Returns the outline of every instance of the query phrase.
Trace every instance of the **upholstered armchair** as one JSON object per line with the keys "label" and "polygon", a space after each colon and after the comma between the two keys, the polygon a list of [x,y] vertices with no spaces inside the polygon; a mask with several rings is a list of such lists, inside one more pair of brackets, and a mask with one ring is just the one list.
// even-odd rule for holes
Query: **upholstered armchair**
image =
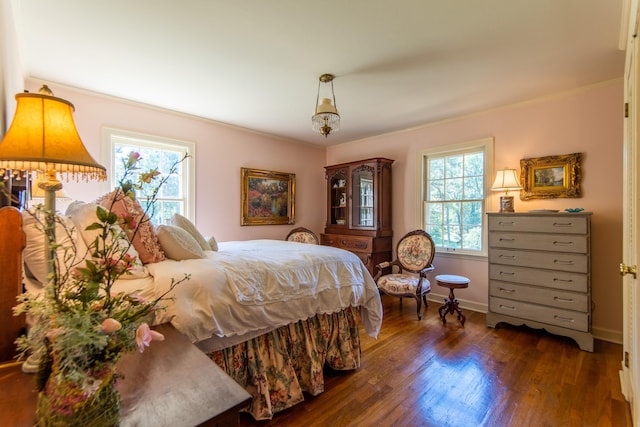
{"label": "upholstered armchair", "polygon": [[302,243],[314,244],[319,245],[319,240],[315,233],[308,229],[303,227],[299,227],[290,231],[287,236],[285,240],[290,241]]}
{"label": "upholstered armchair", "polygon": [[[422,230],[415,230],[404,235],[397,244],[396,253],[396,259],[391,262],[384,262],[376,265],[376,273],[374,278],[380,291],[392,296],[399,297],[402,304],[402,297],[411,297],[416,299],[418,320],[422,318],[422,301],[427,308],[426,294],[430,292],[432,286],[426,275],[435,269],[432,263],[435,253],[435,245],[430,235]],[[390,274],[383,274],[386,270]]]}

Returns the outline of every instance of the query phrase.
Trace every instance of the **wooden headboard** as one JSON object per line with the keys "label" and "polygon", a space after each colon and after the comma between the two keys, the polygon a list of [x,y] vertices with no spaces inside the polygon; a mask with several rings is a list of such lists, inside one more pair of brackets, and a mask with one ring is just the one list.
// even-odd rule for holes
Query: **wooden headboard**
{"label": "wooden headboard", "polygon": [[22,215],[16,207],[0,207],[0,362],[11,360],[17,355],[14,342],[23,330],[25,326],[25,320],[24,315],[17,317],[13,315],[13,308],[16,304],[16,297],[22,293],[22,251],[27,243],[22,227]]}

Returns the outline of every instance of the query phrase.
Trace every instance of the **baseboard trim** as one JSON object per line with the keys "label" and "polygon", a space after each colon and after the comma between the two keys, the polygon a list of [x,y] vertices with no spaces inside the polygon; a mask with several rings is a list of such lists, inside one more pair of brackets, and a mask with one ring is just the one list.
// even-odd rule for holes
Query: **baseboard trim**
{"label": "baseboard trim", "polygon": [[[623,336],[622,332],[603,328],[592,327],[592,334],[595,339],[597,339],[617,344],[623,344]],[[457,298],[461,308],[483,313],[487,314],[488,308],[487,304],[483,304],[459,298]],[[441,304],[449,296],[444,294],[439,294],[431,292],[427,296],[428,301]]]}

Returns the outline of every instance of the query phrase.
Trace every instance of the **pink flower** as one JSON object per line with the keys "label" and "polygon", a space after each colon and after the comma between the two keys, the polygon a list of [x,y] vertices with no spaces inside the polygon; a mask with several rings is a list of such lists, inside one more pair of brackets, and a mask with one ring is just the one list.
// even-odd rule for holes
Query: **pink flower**
{"label": "pink flower", "polygon": [[136,345],[139,352],[143,352],[145,348],[149,346],[152,341],[164,341],[164,336],[160,333],[151,329],[147,323],[142,323],[138,328],[136,332]]}
{"label": "pink flower", "polygon": [[138,304],[145,304],[148,302],[147,299],[140,295],[141,294],[133,293],[135,294],[130,294],[130,298]]}
{"label": "pink flower", "polygon": [[121,323],[116,320],[112,318],[106,318],[101,324],[102,331],[106,333],[110,333],[115,332],[121,329],[122,327]]}
{"label": "pink flower", "polygon": [[135,152],[130,152],[130,153],[127,160],[127,166],[130,167],[132,166],[139,161],[140,157],[141,157],[139,153]]}

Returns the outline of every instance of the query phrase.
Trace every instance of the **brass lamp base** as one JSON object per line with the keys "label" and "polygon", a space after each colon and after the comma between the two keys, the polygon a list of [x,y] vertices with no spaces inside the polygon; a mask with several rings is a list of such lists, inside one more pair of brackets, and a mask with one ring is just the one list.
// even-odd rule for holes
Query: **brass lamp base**
{"label": "brass lamp base", "polygon": [[500,213],[509,213],[514,212],[514,197],[512,196],[501,196],[500,199]]}

